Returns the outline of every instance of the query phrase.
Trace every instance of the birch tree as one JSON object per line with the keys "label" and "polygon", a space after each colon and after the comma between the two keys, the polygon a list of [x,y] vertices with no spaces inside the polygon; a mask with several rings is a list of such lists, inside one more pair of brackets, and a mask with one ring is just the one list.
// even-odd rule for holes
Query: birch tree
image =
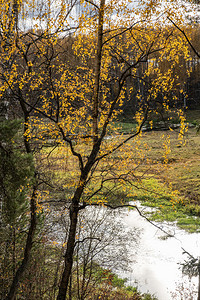
{"label": "birch tree", "polygon": [[[158,97],[162,93],[162,101],[159,101],[159,109],[169,110],[176,98],[169,99],[168,95],[176,84],[173,71],[179,60],[180,54],[187,59],[189,51],[186,43],[167,22],[163,28],[167,16],[173,12],[172,8],[160,16],[159,1],[143,1],[139,7],[134,7],[131,1],[88,1],[84,0],[79,2],[80,14],[74,14],[76,2],[40,3],[31,2],[18,4],[18,14],[11,4],[2,3],[1,44],[1,77],[0,96],[10,100],[10,108],[17,107],[12,113],[22,115],[24,119],[24,140],[27,153],[34,153],[38,179],[43,185],[47,183],[43,177],[41,159],[45,154],[40,150],[50,142],[58,147],[58,152],[69,153],[70,160],[66,158],[66,164],[73,164],[72,169],[68,169],[62,188],[65,198],[62,203],[69,214],[69,226],[61,279],[57,299],[65,299],[72,270],[79,212],[89,205],[103,205],[111,207],[123,206],[127,195],[132,195],[139,179],[136,175],[138,165],[134,156],[139,157],[141,161],[145,161],[145,155],[138,150],[143,127],[146,121],[153,122],[148,116],[157,110]],[[113,123],[122,112],[122,108],[125,97],[125,84],[128,78],[133,78],[145,85],[145,96],[136,90],[137,105],[135,117],[137,124],[129,135],[119,135],[119,128],[113,128]],[[36,192],[32,198],[30,227],[32,231],[27,240],[29,249],[24,254],[25,264],[27,265],[36,225],[36,208],[38,204]],[[7,299],[14,299],[19,283],[23,276],[24,267],[16,281],[14,281]],[[140,75],[136,70],[145,64],[149,64]],[[181,134],[184,129],[184,118],[180,111],[181,121]],[[169,62],[165,68],[161,68],[162,62]],[[158,58],[158,64],[154,59],[156,54]],[[109,91],[112,84],[113,92]]]}

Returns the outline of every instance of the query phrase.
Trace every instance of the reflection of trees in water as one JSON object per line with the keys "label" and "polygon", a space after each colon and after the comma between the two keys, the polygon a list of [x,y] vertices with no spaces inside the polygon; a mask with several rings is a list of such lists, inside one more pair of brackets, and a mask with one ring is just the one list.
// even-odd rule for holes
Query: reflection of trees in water
{"label": "reflection of trees in water", "polygon": [[176,290],[170,294],[175,299],[192,300],[196,300],[197,298],[197,293],[195,283],[194,285],[191,281],[185,280],[184,282],[177,284]]}
{"label": "reflection of trees in water", "polygon": [[[123,212],[115,211],[104,208],[97,208],[89,207],[86,211],[81,213],[79,219],[79,226],[76,243],[74,263],[71,281],[73,293],[76,291],[78,299],[83,299],[80,298],[96,289],[96,283],[103,282],[105,278],[105,274],[107,274],[107,280],[111,276],[108,270],[127,270],[130,262],[128,255],[128,247],[131,245],[136,248],[137,241],[139,237],[139,230],[127,230],[122,222],[121,215]],[[101,267],[105,268],[107,270],[103,270]],[[132,257],[130,261],[134,261]]]}

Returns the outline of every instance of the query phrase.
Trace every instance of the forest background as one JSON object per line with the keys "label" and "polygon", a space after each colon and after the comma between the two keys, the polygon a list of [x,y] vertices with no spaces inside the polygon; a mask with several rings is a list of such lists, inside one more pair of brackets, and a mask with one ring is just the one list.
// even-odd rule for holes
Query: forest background
{"label": "forest background", "polygon": [[[106,250],[117,230],[121,247],[124,243],[114,222],[106,227],[107,235],[102,235],[102,224],[92,222],[88,207],[106,207],[112,210],[129,206],[130,201],[141,200],[143,204],[157,207],[157,211],[150,217],[156,220],[177,220],[179,225],[191,231],[199,231],[199,137],[196,133],[199,129],[200,90],[199,71],[199,31],[198,14],[199,4],[179,2],[141,1],[138,6],[129,1],[52,1],[43,2],[1,1],[0,48],[1,61],[0,66],[1,124],[0,130],[1,172],[0,176],[1,222],[2,299],[110,299],[143,299],[134,288],[125,289],[120,280],[110,271],[123,257],[106,254]],[[141,213],[135,203],[135,208]]]}

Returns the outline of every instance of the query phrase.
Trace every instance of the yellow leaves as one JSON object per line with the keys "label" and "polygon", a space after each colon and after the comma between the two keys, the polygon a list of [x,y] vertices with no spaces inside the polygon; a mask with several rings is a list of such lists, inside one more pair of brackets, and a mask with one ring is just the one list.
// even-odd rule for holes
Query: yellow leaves
{"label": "yellow leaves", "polygon": [[33,66],[33,63],[30,61],[29,60],[27,64],[29,67]]}
{"label": "yellow leaves", "polygon": [[59,245],[58,244],[58,242],[56,241],[52,241],[53,246]]}
{"label": "yellow leaves", "polygon": [[[59,179],[65,174],[63,186],[71,192],[78,184],[82,186],[85,182],[79,182],[80,169],[77,158],[68,158],[72,153],[70,149],[64,146],[62,134],[72,141],[73,148],[81,154],[85,163],[92,148],[92,133],[94,78],[95,69],[94,62],[97,51],[97,17],[96,8],[81,0],[82,12],[77,20],[73,15],[67,19],[67,14],[70,8],[65,1],[61,1],[56,10],[56,17],[53,17],[53,10],[52,1],[47,1],[46,9],[39,11],[34,2],[27,2],[31,14],[35,16],[32,20],[32,31],[25,33],[18,32],[17,40],[11,35],[6,41],[11,45],[2,56],[2,63],[12,61],[12,66],[8,73],[4,72],[5,81],[0,87],[1,96],[8,88],[19,87],[29,109],[35,104],[37,113],[41,112],[40,116],[35,115],[31,118],[25,133],[25,137],[42,146],[55,141],[59,145],[57,154],[46,153],[46,157],[55,165],[56,160],[56,175]],[[172,34],[171,26],[160,26],[161,22],[151,22],[150,15],[160,13],[158,9],[162,2],[156,0],[144,1],[140,3],[140,10],[132,6],[132,0],[126,0],[122,1],[115,0],[106,2],[99,89],[98,128],[100,134],[109,114],[115,98],[118,94],[120,84],[124,81],[125,85],[130,78],[129,84],[121,90],[115,108],[109,121],[112,122],[123,110],[124,99],[135,100],[138,109],[136,113],[137,131],[144,121],[144,110],[142,106],[151,107],[151,101],[162,97],[162,108],[166,111],[170,110],[168,95],[176,89],[179,80],[177,72],[181,62],[181,56],[187,62],[190,58],[188,48],[181,35]],[[111,134],[102,143],[99,155],[111,153],[110,157],[101,161],[94,171],[98,174],[91,174],[93,181],[88,189],[88,194],[94,187],[98,187],[102,179],[109,180],[118,177],[118,186],[123,192],[127,192],[123,176],[125,172],[128,176],[127,181],[133,175],[130,170],[138,167],[139,163],[145,162],[148,166],[151,162],[147,157],[149,146],[142,142],[140,134],[131,144],[127,143],[115,153],[111,152],[121,142],[127,138],[119,133],[119,127],[113,130],[110,123]],[[10,36],[8,25],[10,22],[12,34],[14,30],[14,21],[8,13],[10,2],[1,1],[0,6],[2,10],[2,23],[4,37]],[[59,34],[66,29],[71,22],[78,24],[76,33],[67,39]],[[163,159],[166,164],[170,153],[170,140],[168,136],[163,143]],[[42,203],[46,195],[38,195],[37,209],[38,213],[42,211]],[[180,140],[186,130],[184,116],[181,115]],[[133,13],[138,15],[137,20],[147,19],[133,26]],[[108,199],[97,199],[97,204],[102,204]],[[138,89],[138,95],[134,85],[133,81],[137,81]],[[142,89],[148,94],[146,98],[142,96]],[[23,16],[24,20],[29,12],[24,11]],[[149,121],[150,128],[153,129],[153,121]],[[1,46],[4,50],[6,43],[2,42]],[[18,53],[20,57],[15,61]],[[47,116],[48,122],[43,118]],[[45,157],[44,152],[40,156]],[[180,93],[184,93],[181,88]],[[106,174],[102,171],[106,169]],[[135,64],[134,68],[130,67]]]}
{"label": "yellow leaves", "polygon": [[186,123],[186,119],[182,112],[183,111],[178,112],[180,113],[179,117],[180,121],[180,128],[178,138],[180,144],[183,144],[184,138],[185,133],[188,131],[188,124]]}
{"label": "yellow leaves", "polygon": [[27,128],[25,132],[24,133],[24,137],[25,137],[27,141],[31,139],[32,135],[31,136],[31,131],[29,125],[29,123],[24,123],[24,125],[27,125]]}
{"label": "yellow leaves", "polygon": [[142,110],[138,111],[137,110],[135,117],[136,121],[138,125],[137,124],[137,129],[138,131],[143,121],[143,114]]}
{"label": "yellow leaves", "polygon": [[167,137],[163,136],[164,140],[163,145],[164,150],[163,157],[164,160],[163,161],[164,164],[167,164],[168,162],[168,155],[171,153],[171,149],[170,145],[171,141],[170,142],[170,137],[169,135],[165,136]]}
{"label": "yellow leaves", "polygon": [[36,212],[38,214],[42,213],[46,206],[47,210],[48,209],[46,205],[42,204],[46,202],[48,203],[49,195],[49,191],[47,190],[48,191],[43,190],[45,191],[37,191],[36,206],[37,207]]}

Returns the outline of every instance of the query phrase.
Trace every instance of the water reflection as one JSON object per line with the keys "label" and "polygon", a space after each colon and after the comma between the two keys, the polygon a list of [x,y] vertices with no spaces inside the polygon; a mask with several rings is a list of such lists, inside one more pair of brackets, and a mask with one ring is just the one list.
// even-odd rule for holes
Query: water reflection
{"label": "water reflection", "polygon": [[[198,257],[200,252],[200,244],[199,240],[200,234],[195,233],[191,234],[177,228],[175,224],[160,224],[164,230],[170,233],[174,232],[174,237],[165,239],[165,235],[160,231],[141,217],[136,211],[129,211],[123,220],[126,227],[131,228],[138,228],[142,229],[142,232],[135,259],[136,263],[131,264],[132,272],[120,274],[128,277],[130,285],[135,285],[135,281],[142,292],[148,292],[153,293],[161,300],[166,300],[173,299],[178,285],[183,294],[182,282],[184,282],[185,290],[187,290],[186,286],[190,285],[189,289],[192,290],[187,276],[182,276],[182,272],[179,263],[183,263],[187,256],[183,252],[183,248],[195,257]],[[193,288],[194,292],[192,298],[177,297],[177,299],[189,299],[191,300],[196,299],[195,290],[197,291],[197,278],[193,278],[194,287]],[[133,255],[131,247],[129,250],[129,256]],[[177,291],[177,296],[181,293]]]}

